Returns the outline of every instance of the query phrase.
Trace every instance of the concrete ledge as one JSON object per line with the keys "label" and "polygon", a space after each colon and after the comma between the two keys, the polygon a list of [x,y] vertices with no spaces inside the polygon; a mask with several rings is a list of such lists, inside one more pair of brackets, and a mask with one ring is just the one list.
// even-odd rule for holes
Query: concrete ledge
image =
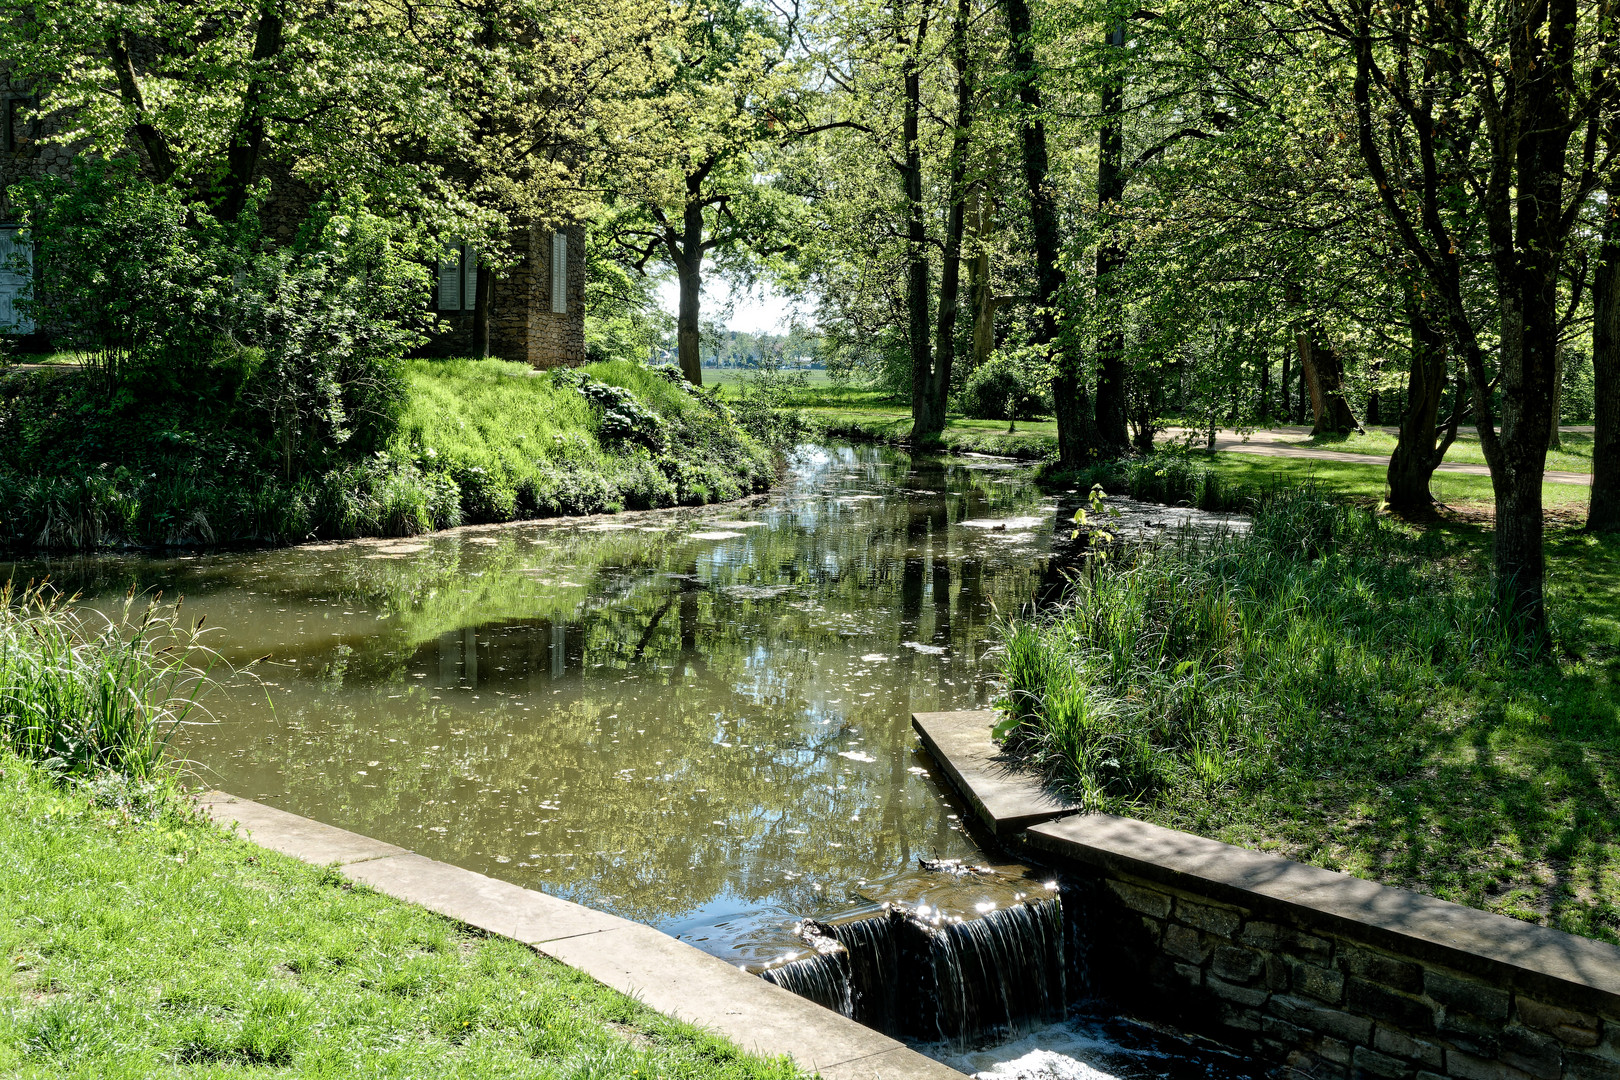
{"label": "concrete ledge", "polygon": [[989,734],[998,714],[987,711],[970,711],[913,713],[912,722],[928,752],[935,758],[956,790],[961,793],[984,824],[997,836],[1007,836],[1036,824],[1076,812],[1079,808],[1052,796],[1038,778],[1010,769],[999,757],[999,752]]}
{"label": "concrete ledge", "polygon": [[1065,860],[1159,884],[1245,908],[1282,914],[1297,926],[1329,929],[1342,936],[1485,978],[1496,984],[1586,1000],[1620,1010],[1620,949],[1615,946],[1419,894],[1127,818],[1096,814],[1031,827],[1026,837],[1033,848]]}
{"label": "concrete ledge", "polygon": [[788,1054],[803,1068],[820,1071],[829,1080],[961,1080],[962,1074],[918,1053],[899,1042],[778,987],[650,927],[409,852],[405,849],[216,791],[198,800],[216,823],[240,826],[254,843],[316,865],[338,864],[345,876],[385,894],[420,905],[463,924],[524,943],[659,1011],[716,1032],[751,1052],[769,1056]]}
{"label": "concrete ledge", "polygon": [[199,797],[199,805],[217,824],[238,826],[247,837],[260,845],[317,865],[348,865],[369,860],[408,854],[407,849],[221,792],[209,792]]}

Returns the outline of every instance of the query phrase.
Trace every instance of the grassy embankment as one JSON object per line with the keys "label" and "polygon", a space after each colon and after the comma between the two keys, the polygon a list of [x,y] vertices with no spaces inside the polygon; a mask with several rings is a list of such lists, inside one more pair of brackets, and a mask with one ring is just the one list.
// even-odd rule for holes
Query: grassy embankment
{"label": "grassy embankment", "polygon": [[[395,1076],[597,1078],[790,1078],[799,1075],[788,1063],[749,1057],[725,1042],[660,1015],[516,943],[474,934],[420,909],[347,883],[339,874],[266,852],[200,820],[177,795],[175,772],[161,760],[164,736],[194,703],[200,672],[185,649],[162,649],[187,635],[171,608],[98,629],[29,596],[0,606],[0,934],[13,988],[0,1010],[0,1073],[20,1077],[194,1077],[252,1068],[287,1076]],[[62,716],[98,717],[96,724],[60,724]]]}
{"label": "grassy embankment", "polygon": [[414,360],[400,366],[394,412],[363,425],[375,445],[287,465],[263,407],[216,390],[192,399],[170,390],[109,386],[95,374],[23,373],[0,379],[0,547],[78,548],[283,542],[312,537],[401,536],[466,523],[721,501],[764,488],[774,474],[773,456],[725,407],[639,365],[618,362],[586,366],[582,373],[536,373],[524,366],[489,360]]}
{"label": "grassy embankment", "polygon": [[1488,577],[1489,532],[1472,524],[1413,527],[1331,495],[1319,484],[1293,482],[1296,462],[1255,457],[1246,480],[1261,474],[1273,490],[1259,499],[1252,533],[1212,545],[1182,544],[1096,563],[1079,579],[1072,600],[1052,613],[1008,628],[1008,704],[1025,722],[1015,742],[1064,787],[1094,806],[1599,938],[1620,943],[1620,539],[1555,527],[1549,533],[1549,604],[1556,624],[1551,647],[1532,653],[1495,614]]}

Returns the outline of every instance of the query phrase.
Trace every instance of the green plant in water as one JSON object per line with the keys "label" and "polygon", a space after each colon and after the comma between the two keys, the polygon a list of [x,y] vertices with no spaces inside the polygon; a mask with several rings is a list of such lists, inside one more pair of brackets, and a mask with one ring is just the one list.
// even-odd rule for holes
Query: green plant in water
{"label": "green plant in water", "polygon": [[202,643],[202,623],[185,624],[178,604],[164,605],[157,597],[142,603],[132,592],[111,616],[83,609],[46,583],[17,591],[9,581],[0,590],[0,741],[22,757],[38,761],[59,778],[85,779],[111,773],[142,781],[158,776],[174,732],[202,711],[200,699],[212,683],[209,676],[219,657]]}

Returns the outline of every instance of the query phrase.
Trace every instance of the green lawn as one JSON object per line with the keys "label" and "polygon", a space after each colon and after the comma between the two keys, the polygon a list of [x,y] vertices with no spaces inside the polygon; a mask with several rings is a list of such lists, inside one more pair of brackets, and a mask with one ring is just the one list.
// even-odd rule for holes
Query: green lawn
{"label": "green lawn", "polygon": [[517,943],[471,933],[425,911],[349,884],[339,875],[268,852],[171,811],[150,822],[50,784],[31,766],[6,756],[0,765],[0,939],[13,987],[0,1010],[0,1074],[18,1077],[148,1078],[256,1074],[295,1077],[417,1077],[674,1078],[742,1080],[799,1076],[789,1064],[752,1058],[719,1039],[658,1014]]}

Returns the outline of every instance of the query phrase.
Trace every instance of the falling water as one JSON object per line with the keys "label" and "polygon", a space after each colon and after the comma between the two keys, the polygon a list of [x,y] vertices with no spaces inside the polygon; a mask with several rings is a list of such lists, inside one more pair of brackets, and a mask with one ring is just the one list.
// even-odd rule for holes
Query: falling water
{"label": "falling water", "polygon": [[816,951],[761,972],[766,979],[891,1035],[961,1047],[991,1039],[1014,1036],[1062,1017],[1066,1005],[1062,901],[1054,896],[1026,900],[970,918],[944,917],[925,907],[888,906],[882,915],[839,923],[806,922],[800,934]]}

